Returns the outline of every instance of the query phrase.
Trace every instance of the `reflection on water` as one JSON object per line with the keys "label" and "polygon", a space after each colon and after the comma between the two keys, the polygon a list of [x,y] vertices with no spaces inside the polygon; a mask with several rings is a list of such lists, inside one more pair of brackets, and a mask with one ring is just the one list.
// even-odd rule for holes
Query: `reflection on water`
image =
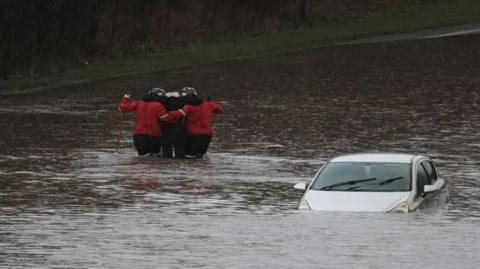
{"label": "reflection on water", "polygon": [[[228,268],[318,268],[318,263],[323,268],[401,268],[417,265],[421,259],[424,268],[475,268],[480,262],[480,229],[477,224],[480,219],[480,121],[479,36],[468,36],[433,40],[325,48],[289,55],[205,66],[47,92],[0,99],[0,267],[45,268],[183,268],[187,267]],[[452,203],[445,208],[433,209],[406,215],[349,213],[301,212],[295,209],[302,194],[292,188],[295,182],[308,180],[325,161],[338,154],[361,151],[390,151],[428,154],[437,162],[442,177],[448,181]],[[130,139],[131,117],[124,120],[114,107],[125,88],[138,98],[153,85],[175,90],[186,84],[194,85],[200,92],[224,103],[225,113],[213,119],[216,132],[209,155],[203,160],[164,160],[153,157],[141,158],[136,156]]]}

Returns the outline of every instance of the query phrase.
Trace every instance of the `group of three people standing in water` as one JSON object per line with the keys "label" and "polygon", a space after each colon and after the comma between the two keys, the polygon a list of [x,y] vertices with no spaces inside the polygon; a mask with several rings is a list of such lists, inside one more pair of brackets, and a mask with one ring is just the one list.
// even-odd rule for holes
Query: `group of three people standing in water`
{"label": "group of three people standing in water", "polygon": [[222,110],[222,106],[215,102],[208,100],[202,100],[198,95],[196,90],[191,87],[185,87],[179,92],[167,92],[161,88],[152,88],[142,100],[130,102],[130,95],[125,94],[118,104],[119,110],[123,112],[133,112],[135,121],[133,132],[133,139],[135,148],[140,156],[148,154],[157,154],[167,158],[200,158],[207,152],[213,133],[210,124],[213,113],[220,113]]}

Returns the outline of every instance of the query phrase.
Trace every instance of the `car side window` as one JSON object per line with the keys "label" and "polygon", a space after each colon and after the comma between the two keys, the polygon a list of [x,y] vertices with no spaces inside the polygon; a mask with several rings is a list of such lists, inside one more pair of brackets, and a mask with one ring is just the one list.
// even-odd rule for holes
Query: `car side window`
{"label": "car side window", "polygon": [[428,177],[423,165],[419,164],[417,167],[416,176],[417,195],[419,196],[423,194],[424,192],[424,185],[428,184]]}
{"label": "car side window", "polygon": [[423,161],[422,164],[427,174],[427,180],[428,184],[431,184],[437,180],[437,174],[433,165],[430,161]]}

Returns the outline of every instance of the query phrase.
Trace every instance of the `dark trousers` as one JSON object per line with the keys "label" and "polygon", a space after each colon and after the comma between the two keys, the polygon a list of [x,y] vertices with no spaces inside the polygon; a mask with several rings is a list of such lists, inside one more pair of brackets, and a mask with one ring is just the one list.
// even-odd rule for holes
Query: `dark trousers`
{"label": "dark trousers", "polygon": [[133,135],[134,145],[137,151],[139,156],[144,155],[150,153],[159,153],[162,145],[162,138],[160,137],[149,135]]}
{"label": "dark trousers", "polygon": [[163,134],[162,139],[163,137],[162,150],[162,156],[166,158],[172,158],[174,153],[176,158],[185,158],[186,150],[186,137],[185,128],[182,123],[176,123],[172,124],[167,124],[163,126],[162,130]]}
{"label": "dark trousers", "polygon": [[205,154],[208,150],[212,137],[211,135],[187,135],[187,155],[196,157],[200,157]]}

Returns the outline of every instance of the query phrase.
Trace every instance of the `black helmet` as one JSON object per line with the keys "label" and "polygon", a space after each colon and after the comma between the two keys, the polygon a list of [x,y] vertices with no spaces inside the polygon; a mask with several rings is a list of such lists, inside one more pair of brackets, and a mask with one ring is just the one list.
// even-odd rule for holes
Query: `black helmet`
{"label": "black helmet", "polygon": [[185,87],[181,90],[180,95],[183,97],[190,95],[197,95],[197,91],[192,87],[187,87],[189,86]]}
{"label": "black helmet", "polygon": [[154,95],[160,97],[162,97],[166,95],[166,91],[164,89],[157,87],[156,88],[152,88],[149,92],[148,95]]}

